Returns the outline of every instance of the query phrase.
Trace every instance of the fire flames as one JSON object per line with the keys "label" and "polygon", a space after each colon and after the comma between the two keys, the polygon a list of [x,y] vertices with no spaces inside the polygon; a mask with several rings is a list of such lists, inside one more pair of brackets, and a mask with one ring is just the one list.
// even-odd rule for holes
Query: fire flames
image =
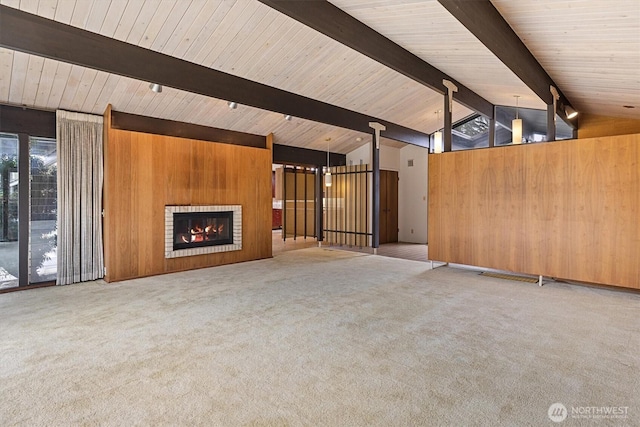
{"label": "fire flames", "polygon": [[184,234],[180,237],[184,243],[188,243],[208,241],[217,239],[221,235],[224,228],[224,224],[217,225],[208,225],[203,229],[197,224],[192,228],[190,229],[188,234]]}

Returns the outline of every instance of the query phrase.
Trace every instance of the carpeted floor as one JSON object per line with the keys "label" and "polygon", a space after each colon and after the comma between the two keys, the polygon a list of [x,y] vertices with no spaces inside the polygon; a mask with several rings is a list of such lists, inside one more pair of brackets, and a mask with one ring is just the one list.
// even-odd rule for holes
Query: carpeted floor
{"label": "carpeted floor", "polygon": [[548,410],[552,403],[562,403],[569,409],[591,407],[626,407],[626,418],[606,419],[567,418],[561,425],[640,425],[640,296],[636,294],[554,283],[545,286],[485,277],[474,272],[445,267],[430,271],[428,263],[317,248],[282,253],[272,259],[109,284],[100,282],[0,294],[0,425],[49,426],[84,425],[328,426],[551,425]]}

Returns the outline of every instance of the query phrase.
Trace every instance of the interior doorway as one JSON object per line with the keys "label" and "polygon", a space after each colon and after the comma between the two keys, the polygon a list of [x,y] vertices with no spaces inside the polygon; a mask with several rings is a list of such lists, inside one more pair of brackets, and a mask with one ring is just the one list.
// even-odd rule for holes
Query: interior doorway
{"label": "interior doorway", "polygon": [[300,249],[317,245],[316,230],[317,177],[316,168],[298,165],[274,165],[272,169],[272,195],[273,199],[272,214],[272,250],[274,254],[287,250]]}

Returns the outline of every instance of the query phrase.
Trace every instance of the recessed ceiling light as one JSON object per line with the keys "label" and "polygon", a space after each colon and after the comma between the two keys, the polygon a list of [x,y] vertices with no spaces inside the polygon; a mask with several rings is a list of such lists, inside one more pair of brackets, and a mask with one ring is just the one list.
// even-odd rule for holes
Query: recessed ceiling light
{"label": "recessed ceiling light", "polygon": [[362,141],[362,137],[357,137],[356,140],[358,142]]}

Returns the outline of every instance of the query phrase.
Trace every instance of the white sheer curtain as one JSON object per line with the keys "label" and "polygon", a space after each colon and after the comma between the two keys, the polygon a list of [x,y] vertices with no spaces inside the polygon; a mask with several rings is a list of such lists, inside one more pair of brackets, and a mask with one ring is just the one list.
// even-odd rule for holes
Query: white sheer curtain
{"label": "white sheer curtain", "polygon": [[104,274],[102,227],[103,148],[103,117],[59,110],[56,112],[57,130],[58,175],[58,221],[57,284],[62,285],[101,278]]}

